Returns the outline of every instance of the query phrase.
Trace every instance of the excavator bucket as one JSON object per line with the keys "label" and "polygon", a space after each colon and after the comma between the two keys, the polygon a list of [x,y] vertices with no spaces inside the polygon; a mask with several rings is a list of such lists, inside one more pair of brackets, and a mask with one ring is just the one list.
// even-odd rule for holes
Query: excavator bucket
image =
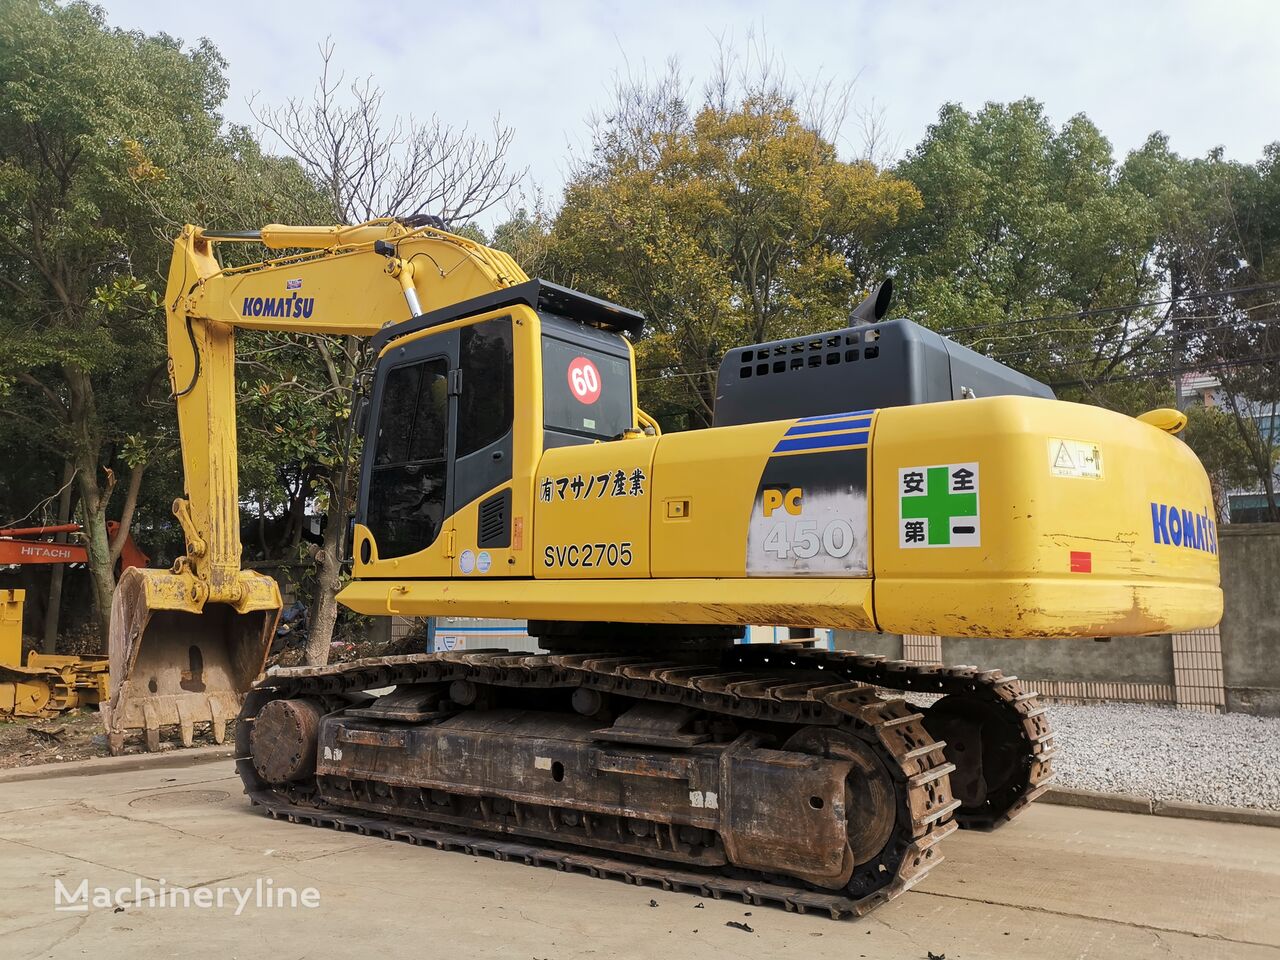
{"label": "excavator bucket", "polygon": [[271,578],[249,572],[239,574],[242,589],[237,604],[201,602],[199,586],[192,576],[154,569],[132,568],[123,571],[113,598],[109,647],[111,698],[102,711],[112,754],[120,753],[127,731],[143,730],[148,751],[159,751],[162,728],[177,726],[183,746],[192,746],[195,724],[209,723],[214,741],[224,743],[227,720],[237,717],[245,694],[263,670],[281,608],[278,586]]}

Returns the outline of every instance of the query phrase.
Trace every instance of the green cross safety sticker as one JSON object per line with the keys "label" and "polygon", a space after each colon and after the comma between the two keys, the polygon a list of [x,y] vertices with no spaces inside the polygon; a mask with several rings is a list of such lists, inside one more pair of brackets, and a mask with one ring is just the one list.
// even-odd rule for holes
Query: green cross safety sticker
{"label": "green cross safety sticker", "polygon": [[979,492],[979,467],[977,462],[899,468],[899,504],[900,548],[944,547],[975,547],[980,545]]}

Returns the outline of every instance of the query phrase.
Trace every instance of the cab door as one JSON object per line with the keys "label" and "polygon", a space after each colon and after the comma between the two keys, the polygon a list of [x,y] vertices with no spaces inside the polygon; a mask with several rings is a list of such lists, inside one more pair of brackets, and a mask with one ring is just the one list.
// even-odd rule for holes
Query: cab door
{"label": "cab door", "polygon": [[376,577],[444,578],[451,574],[453,523],[454,452],[457,428],[458,332],[448,331],[395,348],[382,358],[373,401],[377,416],[365,440],[359,518],[374,540],[376,556],[364,575]]}
{"label": "cab door", "polygon": [[449,493],[455,534],[454,576],[510,576],[517,562],[514,552],[524,545],[516,543],[514,509],[522,499],[514,496],[512,481],[515,449],[515,353],[513,316],[505,314],[477,319],[458,329],[458,362],[452,406],[454,428],[453,467]]}
{"label": "cab door", "polygon": [[529,514],[529,476],[523,475],[520,495],[513,488],[514,462],[536,460],[534,453],[517,445],[515,418],[515,317],[507,313],[473,319],[459,326],[413,339],[381,356],[371,405],[378,414],[366,436],[359,517],[376,546],[376,561],[358,556],[361,577],[432,578],[473,575],[508,576],[519,570],[524,519]]}

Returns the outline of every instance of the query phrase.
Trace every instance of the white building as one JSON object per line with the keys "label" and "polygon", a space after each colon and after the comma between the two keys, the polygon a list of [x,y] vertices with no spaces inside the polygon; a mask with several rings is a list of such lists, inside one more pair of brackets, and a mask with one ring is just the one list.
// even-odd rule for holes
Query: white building
{"label": "white building", "polygon": [[[1190,404],[1198,402],[1209,408],[1221,408],[1230,413],[1230,407],[1224,394],[1220,380],[1211,373],[1186,373],[1178,381],[1178,407],[1185,410]],[[1227,491],[1227,519],[1231,522],[1261,522],[1266,520],[1266,495],[1260,483],[1250,489],[1234,489]],[[1275,402],[1247,401],[1245,405],[1247,414],[1257,423],[1261,436],[1273,449],[1280,448],[1280,405]],[[1274,469],[1274,488],[1280,494],[1280,463]]]}

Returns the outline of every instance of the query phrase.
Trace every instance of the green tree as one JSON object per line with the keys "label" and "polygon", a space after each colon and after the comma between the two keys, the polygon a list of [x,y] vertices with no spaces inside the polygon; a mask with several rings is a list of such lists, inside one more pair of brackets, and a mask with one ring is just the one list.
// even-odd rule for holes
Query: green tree
{"label": "green tree", "polygon": [[1183,437],[1196,453],[1209,476],[1216,512],[1220,519],[1228,516],[1227,496],[1230,490],[1251,484],[1255,478],[1252,468],[1248,447],[1241,441],[1233,415],[1196,401],[1187,407],[1188,423]]}
{"label": "green tree", "polygon": [[770,78],[767,72],[731,91],[721,83],[696,106],[687,103],[678,74],[673,71],[657,81],[619,84],[610,113],[597,124],[591,156],[572,175],[550,239],[549,263],[565,282],[644,311],[649,321],[638,351],[642,400],[658,415],[696,425],[710,423],[716,370],[726,348],[843,324],[867,279],[851,270],[850,261],[920,201],[914,187],[864,161],[843,161],[819,122],[802,114],[800,93]]}
{"label": "green tree", "polygon": [[[63,7],[47,0],[4,0],[0,5],[0,282],[8,293],[0,310],[0,408],[9,422],[24,424],[30,439],[70,466],[86,531],[97,620],[105,643],[114,578],[112,568],[136,508],[148,465],[172,450],[174,439],[160,304],[174,226],[186,219],[238,225],[251,208],[256,218],[274,212],[283,179],[292,188],[307,182],[278,161],[263,157],[244,130],[225,131],[216,110],[225,95],[224,62],[207,41],[187,50],[171,37],[110,29],[100,9],[76,2]],[[122,525],[114,543],[108,542],[106,519],[118,510]]]}
{"label": "green tree", "polygon": [[555,218],[546,211],[540,196],[535,198],[532,207],[521,206],[514,210],[506,221],[499,223],[494,229],[494,237],[484,242],[509,254],[530,277],[544,276],[552,267],[549,260],[551,233]]}
{"label": "green tree", "polygon": [[1280,144],[1270,145],[1257,165],[1227,160],[1219,149],[1202,158],[1184,158],[1171,151],[1166,137],[1154,134],[1125,164],[1123,179],[1148,198],[1158,229],[1153,253],[1173,304],[1169,312],[1169,324],[1158,353],[1165,366],[1203,372],[1220,380],[1214,396],[1218,410],[1212,421],[1216,430],[1228,430],[1232,436],[1217,438],[1204,428],[1189,440],[1205,460],[1222,463],[1225,456],[1236,456],[1240,463],[1221,472],[1241,488],[1262,490],[1269,520],[1280,521],[1279,476],[1276,465],[1280,433],[1272,428],[1280,403],[1280,254]]}
{"label": "green tree", "polygon": [[1081,114],[1055,130],[1036,101],[1027,99],[1008,104],[991,103],[973,114],[954,104],[945,105],[923,139],[894,170],[919,188],[924,210],[889,235],[881,256],[896,266],[902,307],[909,316],[936,329],[956,330],[955,338],[1043,380],[1093,383],[1142,366],[1145,348],[1163,329],[1163,317],[1149,309],[1092,311],[1146,300],[1159,289],[1160,275],[1152,256],[1157,225],[1148,200],[1119,176],[1109,141]]}

